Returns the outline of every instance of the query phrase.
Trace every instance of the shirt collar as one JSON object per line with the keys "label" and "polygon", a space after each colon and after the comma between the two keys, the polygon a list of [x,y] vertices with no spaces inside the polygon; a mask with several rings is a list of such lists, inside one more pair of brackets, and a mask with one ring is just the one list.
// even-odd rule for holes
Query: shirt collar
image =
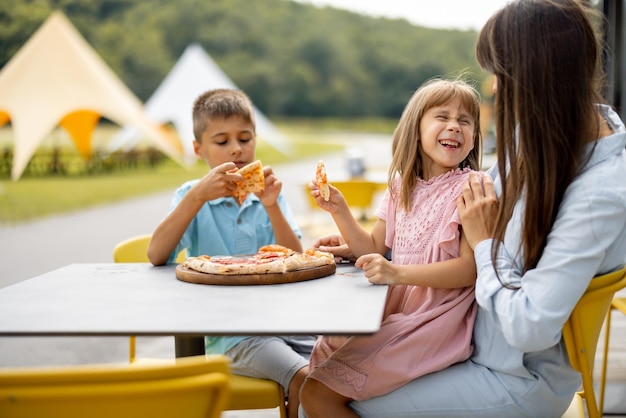
{"label": "shirt collar", "polygon": [[613,156],[619,156],[623,151],[626,146],[626,128],[616,112],[606,105],[598,105],[598,109],[609,125],[614,133],[610,135],[588,144],[586,150],[586,155],[590,155],[590,157],[584,166],[582,172]]}
{"label": "shirt collar", "polygon": [[[237,204],[234,197],[227,196],[229,197],[221,197],[207,202],[208,204],[213,205],[220,205],[226,203],[230,203],[234,205],[238,205]],[[242,208],[251,204],[254,202],[260,202],[260,200],[254,193],[250,193],[246,198],[240,207]]]}

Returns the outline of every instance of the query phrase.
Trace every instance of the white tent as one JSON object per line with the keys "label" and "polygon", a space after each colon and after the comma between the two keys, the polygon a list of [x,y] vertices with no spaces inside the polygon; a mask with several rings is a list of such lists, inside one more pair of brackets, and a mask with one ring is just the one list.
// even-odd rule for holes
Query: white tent
{"label": "white tent", "polygon": [[[199,95],[208,90],[218,88],[238,88],[211,58],[199,44],[190,44],[185,50],[172,69],[145,104],[146,112],[152,120],[162,124],[172,123],[181,139],[185,157],[189,161],[196,161],[193,149],[193,140],[192,107],[195,100]],[[290,154],[291,144],[283,134],[255,107],[254,109],[257,133],[260,138],[270,143],[286,155]],[[109,144],[111,150],[134,146],[140,139],[139,132],[129,127],[125,127],[113,139]]]}
{"label": "white tent", "polygon": [[122,126],[131,125],[149,139],[164,153],[181,162],[180,146],[163,132],[146,116],[141,102],[112,71],[61,12],[54,12],[5,66],[0,73],[0,126],[11,119],[15,139],[13,164],[11,176],[15,181],[19,178],[39,145],[56,126],[60,125],[69,133],[82,156],[87,159],[91,154],[91,137],[101,115]]}

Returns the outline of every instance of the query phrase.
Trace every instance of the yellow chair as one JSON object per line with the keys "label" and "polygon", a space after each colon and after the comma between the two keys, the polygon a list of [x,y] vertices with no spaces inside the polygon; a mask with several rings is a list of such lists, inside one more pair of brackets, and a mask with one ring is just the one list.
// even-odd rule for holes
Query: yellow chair
{"label": "yellow chair", "polygon": [[614,297],[607,314],[605,325],[605,336],[601,376],[600,389],[600,411],[604,411],[604,403],[605,393],[606,377],[608,357],[610,333],[612,310],[617,310],[626,315],[626,297]]}
{"label": "yellow chair", "polygon": [[[276,382],[270,380],[247,377],[232,374],[229,381],[231,394],[225,410],[238,410],[261,409],[279,408],[280,418],[286,418],[285,395],[282,386]],[[114,262],[147,262],[147,248],[150,241],[151,235],[143,235],[128,239],[118,244],[114,250]],[[129,359],[131,363],[136,362],[136,337],[131,335],[129,345]],[[178,254],[177,263],[183,262],[185,258],[185,251]]]}
{"label": "yellow chair", "polygon": [[563,329],[563,335],[570,363],[574,369],[581,373],[582,379],[582,390],[577,393],[564,417],[571,417],[576,416],[585,417],[582,400],[584,399],[588,418],[600,418],[602,413],[597,404],[593,383],[593,369],[597,344],[603,324],[615,293],[626,286],[626,268],[594,278],[584,294],[576,305]]}
{"label": "yellow chair", "polygon": [[35,417],[58,418],[136,418],[140,417],[163,418],[219,418],[227,403],[229,390],[229,360],[223,355],[208,359],[201,355],[200,358],[190,358],[168,364],[155,364],[138,366],[100,365],[0,369],[0,416],[4,418],[30,418]]}
{"label": "yellow chair", "polygon": [[[147,255],[147,248],[151,238],[150,234],[145,235],[141,235],[129,238],[119,243],[114,247],[113,254],[114,262],[118,263],[141,262],[149,262]],[[177,257],[176,262],[181,264],[185,259],[185,252],[181,251]]]}

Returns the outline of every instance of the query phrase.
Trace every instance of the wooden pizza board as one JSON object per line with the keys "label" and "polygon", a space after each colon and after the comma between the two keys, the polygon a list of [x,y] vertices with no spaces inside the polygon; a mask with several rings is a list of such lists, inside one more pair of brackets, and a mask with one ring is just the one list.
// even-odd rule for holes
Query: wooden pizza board
{"label": "wooden pizza board", "polygon": [[275,284],[296,282],[320,278],[328,276],[334,273],[336,269],[336,264],[331,264],[312,268],[302,269],[284,273],[254,274],[230,275],[223,275],[203,273],[190,269],[180,264],[176,267],[176,277],[182,281],[199,284],[226,285],[252,285]]}

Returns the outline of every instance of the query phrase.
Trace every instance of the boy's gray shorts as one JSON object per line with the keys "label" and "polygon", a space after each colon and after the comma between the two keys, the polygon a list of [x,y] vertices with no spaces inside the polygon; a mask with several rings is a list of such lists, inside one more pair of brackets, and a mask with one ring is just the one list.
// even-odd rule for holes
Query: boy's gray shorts
{"label": "boy's gray shorts", "polygon": [[287,394],[290,381],[299,369],[308,366],[312,349],[316,340],[316,336],[289,336],[281,337],[270,336],[266,337],[250,337],[240,342],[225,353],[232,360],[231,369],[234,374],[252,377],[269,379],[278,382],[284,389]]}

